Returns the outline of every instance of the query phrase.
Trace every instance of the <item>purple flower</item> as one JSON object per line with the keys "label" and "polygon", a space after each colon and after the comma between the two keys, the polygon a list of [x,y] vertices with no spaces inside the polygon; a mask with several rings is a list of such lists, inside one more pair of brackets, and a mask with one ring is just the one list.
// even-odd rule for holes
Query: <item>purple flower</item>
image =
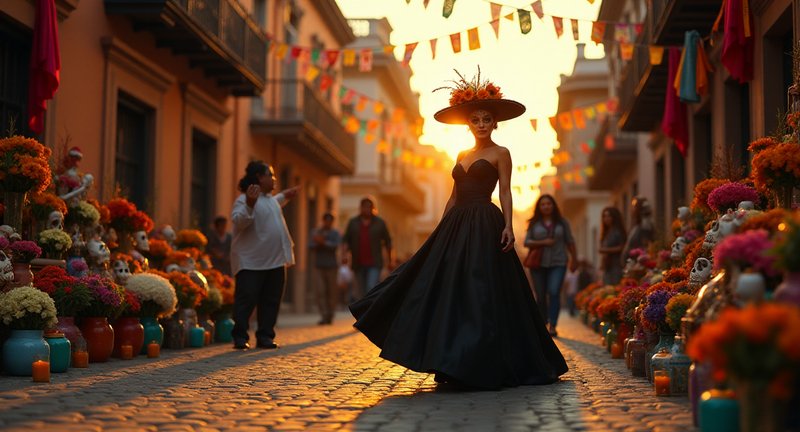
{"label": "purple flower", "polygon": [[708,206],[718,212],[724,212],[729,209],[736,209],[741,201],[747,201],[758,202],[759,198],[758,193],[751,187],[738,183],[726,183],[716,188],[708,195],[707,202]]}
{"label": "purple flower", "polygon": [[642,316],[655,327],[665,324],[666,310],[666,306],[670,299],[674,294],[673,292],[665,290],[657,290],[648,295],[647,294],[646,307],[642,312]]}
{"label": "purple flower", "polygon": [[758,271],[763,273],[768,276],[775,276],[778,274],[774,266],[775,262],[775,257],[768,254],[769,249],[773,248],[773,244],[769,237],[769,233],[763,229],[749,230],[739,234],[733,234],[726,237],[716,245],[713,253],[714,257],[714,267],[717,271],[725,265],[736,265],[742,267],[751,267]]}

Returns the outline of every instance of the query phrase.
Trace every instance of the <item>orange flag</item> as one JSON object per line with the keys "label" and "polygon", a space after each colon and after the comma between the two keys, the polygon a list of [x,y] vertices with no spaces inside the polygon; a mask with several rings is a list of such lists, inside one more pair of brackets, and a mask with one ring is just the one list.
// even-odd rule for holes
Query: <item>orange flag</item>
{"label": "orange flag", "polygon": [[480,43],[478,29],[477,27],[468,30],[468,41],[470,50],[475,50],[480,48]]}
{"label": "orange flag", "polygon": [[454,53],[459,53],[461,50],[461,34],[459,33],[455,33],[450,35],[451,42],[452,48]]}
{"label": "orange flag", "polygon": [[633,56],[634,45],[630,43],[623,43],[621,44],[620,45],[620,52],[622,60],[628,61],[632,60]]}
{"label": "orange flag", "polygon": [[552,18],[553,20],[555,31],[557,35],[560,39],[563,33],[563,18],[553,16]]}
{"label": "orange flag", "polygon": [[417,46],[418,42],[416,42],[412,43],[406,44],[405,51],[402,64],[404,65],[402,66],[408,66],[412,57],[414,51]]}
{"label": "orange flag", "polygon": [[558,119],[560,127],[565,130],[571,130],[573,127],[573,123],[571,114],[569,112],[565,112],[558,115]]}
{"label": "orange flag", "polygon": [[649,50],[650,64],[653,65],[659,65],[663,62],[664,46],[657,46],[649,46]]}
{"label": "orange flag", "polygon": [[575,109],[572,113],[575,122],[575,126],[580,129],[584,129],[586,126],[586,124],[584,116],[584,111],[581,109]]}
{"label": "orange flag", "polygon": [[533,129],[535,132],[537,129],[537,119],[530,119],[530,122]]}
{"label": "orange flag", "polygon": [[592,30],[591,39],[597,44],[601,43],[604,37],[606,28],[606,22],[593,22]]}
{"label": "orange flag", "polygon": [[435,59],[436,57],[436,45],[437,47],[438,38],[434,38],[429,40],[432,57],[432,59]]}

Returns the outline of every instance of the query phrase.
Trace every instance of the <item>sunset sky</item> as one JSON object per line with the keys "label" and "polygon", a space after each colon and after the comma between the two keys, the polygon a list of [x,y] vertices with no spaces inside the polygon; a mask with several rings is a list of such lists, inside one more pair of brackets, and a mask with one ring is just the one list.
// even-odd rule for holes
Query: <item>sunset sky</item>
{"label": "sunset sky", "polygon": [[[561,74],[571,74],[576,56],[576,46],[568,18],[583,19],[580,23],[580,42],[587,42],[587,56],[597,58],[603,55],[602,45],[591,43],[591,20],[596,19],[601,0],[590,3],[586,0],[543,0],[544,20],[532,14],[532,30],[526,35],[521,34],[516,7],[531,10],[531,2],[508,0],[502,2],[501,16],[514,12],[514,21],[501,18],[498,39],[492,30],[490,2],[483,0],[457,0],[451,17],[442,17],[443,0],[430,0],[427,10],[421,0],[369,0],[336,0],[347,18],[374,18],[387,17],[393,28],[391,43],[396,46],[395,55],[401,59],[407,42],[419,42],[410,64],[413,71],[411,87],[420,93],[420,109],[425,122],[421,143],[434,145],[455,158],[458,152],[472,146],[474,142],[466,127],[440,124],[433,119],[433,114],[448,104],[449,91],[431,92],[436,88],[448,84],[447,80],[458,78],[452,68],[457,69],[469,79],[475,74],[479,64],[482,74],[501,87],[505,97],[519,101],[528,108],[522,117],[503,123],[493,135],[494,141],[510,149],[515,166],[529,165],[526,171],[513,171],[512,186],[521,186],[522,194],[514,194],[514,207],[519,210],[531,206],[539,191],[531,191],[531,185],[538,185],[540,177],[552,169],[549,162],[553,148],[557,147],[556,135],[546,119],[556,113]],[[481,48],[470,52],[467,46],[466,30],[478,26]],[[456,55],[452,50],[448,35],[462,31],[462,51]],[[560,39],[556,37],[552,17],[547,15],[564,17],[564,33]],[[432,60],[429,39],[439,37],[436,58]],[[538,131],[534,132],[530,122],[531,117],[539,119]],[[542,165],[537,170],[533,166],[537,161]]]}

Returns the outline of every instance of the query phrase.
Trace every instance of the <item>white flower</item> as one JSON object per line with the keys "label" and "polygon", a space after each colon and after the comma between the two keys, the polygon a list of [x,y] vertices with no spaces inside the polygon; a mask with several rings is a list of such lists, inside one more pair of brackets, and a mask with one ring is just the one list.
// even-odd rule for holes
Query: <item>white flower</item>
{"label": "white flower", "polygon": [[158,305],[162,308],[162,315],[169,315],[174,311],[177,305],[177,297],[174,289],[171,283],[166,279],[158,275],[150,273],[141,273],[130,276],[126,284],[126,289],[136,295],[141,302],[151,301]]}
{"label": "white flower", "polygon": [[52,298],[47,294],[29,285],[16,288],[6,293],[0,295],[0,315],[4,324],[14,327],[14,321],[23,319],[29,315],[34,315],[41,319],[41,324],[36,329],[45,329],[55,326],[57,321],[55,304]]}

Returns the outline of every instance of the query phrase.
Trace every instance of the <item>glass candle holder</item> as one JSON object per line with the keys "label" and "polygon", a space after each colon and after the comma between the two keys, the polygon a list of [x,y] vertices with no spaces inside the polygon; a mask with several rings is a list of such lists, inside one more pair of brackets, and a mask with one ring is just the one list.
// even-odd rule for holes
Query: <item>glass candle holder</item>
{"label": "glass candle holder", "polygon": [[160,345],[154,340],[147,344],[147,357],[150,358],[158,358],[160,355]]}
{"label": "glass candle holder", "polygon": [[655,391],[657,396],[670,396],[670,377],[668,371],[659,369],[660,370],[654,370],[654,379]]}
{"label": "glass candle holder", "polygon": [[40,356],[36,355],[32,364],[32,376],[33,382],[50,382],[50,367],[49,356]]}

